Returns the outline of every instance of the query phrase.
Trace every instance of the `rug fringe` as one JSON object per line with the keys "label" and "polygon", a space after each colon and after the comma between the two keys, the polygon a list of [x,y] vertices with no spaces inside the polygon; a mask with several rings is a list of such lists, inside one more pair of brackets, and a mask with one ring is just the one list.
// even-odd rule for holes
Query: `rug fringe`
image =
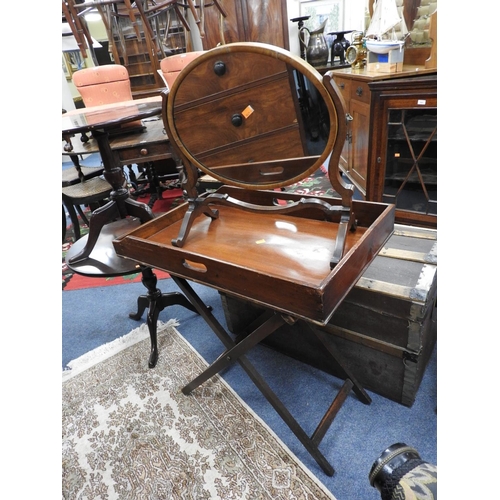
{"label": "rug fringe", "polygon": [[[149,337],[149,330],[146,322],[127,334],[114,340],[114,341],[104,344],[72,361],[67,364],[68,368],[63,370],[62,375],[63,382],[67,380],[123,350]],[[157,331],[163,330],[169,327],[176,327],[180,325],[177,319],[170,319],[166,322],[158,321]]]}

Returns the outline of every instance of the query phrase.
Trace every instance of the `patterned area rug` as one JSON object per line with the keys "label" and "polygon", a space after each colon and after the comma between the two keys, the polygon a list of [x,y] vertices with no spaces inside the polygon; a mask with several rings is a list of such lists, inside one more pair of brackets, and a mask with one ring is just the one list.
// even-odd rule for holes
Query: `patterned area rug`
{"label": "patterned area rug", "polygon": [[338,197],[338,195],[333,188],[327,175],[327,171],[323,166],[310,176],[295,184],[291,185],[285,189],[286,192],[290,192],[298,194],[332,197]]}
{"label": "patterned area rug", "polygon": [[150,346],[146,324],[115,341],[71,363],[71,370],[63,372],[62,403],[62,498],[70,500],[78,498],[112,500],[201,499],[285,499],[336,500],[333,496],[219,376],[215,376],[188,396],[182,395],[181,388],[201,372],[208,365],[175,329],[176,323],[172,321],[159,327],[159,339],[162,355],[154,371],[147,367]]}

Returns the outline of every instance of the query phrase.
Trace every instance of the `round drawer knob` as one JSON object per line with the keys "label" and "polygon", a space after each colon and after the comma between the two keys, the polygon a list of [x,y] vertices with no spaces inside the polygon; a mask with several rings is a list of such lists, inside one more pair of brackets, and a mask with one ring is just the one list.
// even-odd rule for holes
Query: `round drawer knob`
{"label": "round drawer knob", "polygon": [[234,114],[231,118],[231,123],[236,127],[238,127],[242,125],[243,121],[243,116],[240,114]]}
{"label": "round drawer knob", "polygon": [[148,154],[148,150],[145,148],[144,148],[140,150],[140,154],[143,156],[146,156]]}
{"label": "round drawer knob", "polygon": [[218,76],[222,76],[224,75],[226,71],[226,67],[225,63],[221,61],[217,61],[214,65],[214,73]]}
{"label": "round drawer knob", "polygon": [[362,87],[357,87],[356,92],[357,95],[360,96],[363,94],[363,90]]}

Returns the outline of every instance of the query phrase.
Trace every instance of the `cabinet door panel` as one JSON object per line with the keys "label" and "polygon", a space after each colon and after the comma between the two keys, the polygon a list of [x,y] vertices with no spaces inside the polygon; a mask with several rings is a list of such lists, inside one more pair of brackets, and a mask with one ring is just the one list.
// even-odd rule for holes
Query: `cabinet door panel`
{"label": "cabinet door panel", "polygon": [[400,223],[435,228],[437,224],[437,99],[436,94],[437,76],[428,76],[419,78],[386,82],[378,82],[370,86],[373,98],[372,103],[371,151],[369,158],[369,172],[367,182],[367,200],[396,204],[396,221]]}
{"label": "cabinet door panel", "polygon": [[246,0],[247,10],[247,33],[248,41],[256,41],[270,44],[288,49],[289,48],[288,35],[288,29],[286,4],[286,0],[269,0],[265,1],[259,0]]}
{"label": "cabinet door panel", "polygon": [[[232,43],[240,41],[245,41],[245,31],[241,11],[241,6],[239,2],[220,1],[227,15],[222,23],[223,29],[223,34],[225,43]],[[215,47],[222,42],[220,34],[220,14],[218,9],[214,5],[204,9],[204,19],[205,35],[202,41],[203,49],[208,50]]]}
{"label": "cabinet door panel", "polygon": [[366,192],[366,184],[368,164],[369,128],[370,112],[370,108],[369,104],[353,100],[351,100],[350,106],[353,119],[351,123],[352,131],[352,138],[350,148],[351,164],[349,173],[353,181],[364,195]]}
{"label": "cabinet door panel", "polygon": [[[339,166],[344,172],[348,174],[350,169],[349,158],[349,153],[350,147],[352,128],[350,120],[347,124],[347,134],[343,149],[340,156],[339,161]],[[350,96],[351,80],[333,75],[333,79],[337,86],[341,94],[345,101],[346,113],[350,114]]]}
{"label": "cabinet door panel", "polygon": [[[225,43],[250,41],[266,43],[289,49],[289,45],[286,0],[219,0],[227,14],[222,23]],[[207,50],[215,47],[221,42],[220,31],[220,18],[218,9],[212,4],[204,9],[205,36],[202,40],[203,49]]]}

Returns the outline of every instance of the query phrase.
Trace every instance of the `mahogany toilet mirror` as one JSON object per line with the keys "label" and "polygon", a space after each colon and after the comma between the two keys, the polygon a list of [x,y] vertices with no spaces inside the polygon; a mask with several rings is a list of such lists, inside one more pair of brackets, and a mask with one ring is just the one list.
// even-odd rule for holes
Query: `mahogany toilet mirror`
{"label": "mahogany toilet mirror", "polygon": [[[318,448],[351,389],[362,403],[370,405],[371,399],[337,351],[326,343],[324,329],[337,308],[391,235],[394,227],[394,205],[352,200],[353,187],[341,180],[338,162],[346,137],[345,107],[329,72],[323,76],[301,59],[280,48],[256,43],[235,43],[215,48],[197,57],[181,71],[170,91],[163,91],[162,117],[174,153],[178,156],[180,177],[188,201],[145,223],[126,235],[113,241],[117,254],[148,266],[166,271],[223,344],[225,350],[212,364],[181,389],[187,395],[232,364],[239,364],[324,471],[331,476],[335,470]],[[317,340],[322,353],[340,369],[344,382],[311,436],[301,427],[246,355],[253,348],[286,324],[293,325],[300,321]],[[218,289],[224,294],[256,304],[265,310],[257,319],[246,326],[244,334],[232,337],[199,296],[189,282]],[[339,197],[331,198],[282,192],[281,188],[300,181],[323,166],[328,166],[328,176]],[[198,193],[197,186],[200,171],[220,181],[223,185],[213,193]],[[150,367],[155,366],[158,354],[155,322],[150,321],[151,346]],[[156,310],[162,306],[154,296],[149,310]]]}
{"label": "mahogany toilet mirror", "polygon": [[[356,230],[352,205],[353,186],[343,181],[338,166],[339,157],[346,137],[346,115],[343,99],[329,73],[322,77],[313,67],[284,49],[266,44],[245,42],[225,45],[207,51],[187,65],[179,75],[170,90],[163,91],[163,120],[172,147],[179,158],[183,191],[189,203],[178,238],[171,240],[174,246],[182,247],[185,243],[194,219],[203,214],[213,219],[218,218],[218,211],[210,205],[228,204],[248,211],[261,212],[289,213],[312,209],[321,210],[326,220],[339,221],[336,246],[330,261],[332,269],[341,259],[347,230]],[[277,190],[300,181],[319,169],[323,165],[328,165],[328,175],[332,186],[342,200],[341,205],[331,205],[325,200],[310,197],[283,204],[276,202],[272,207],[249,203],[225,194],[212,193],[199,195],[196,188],[200,170],[226,185],[248,190]]]}

